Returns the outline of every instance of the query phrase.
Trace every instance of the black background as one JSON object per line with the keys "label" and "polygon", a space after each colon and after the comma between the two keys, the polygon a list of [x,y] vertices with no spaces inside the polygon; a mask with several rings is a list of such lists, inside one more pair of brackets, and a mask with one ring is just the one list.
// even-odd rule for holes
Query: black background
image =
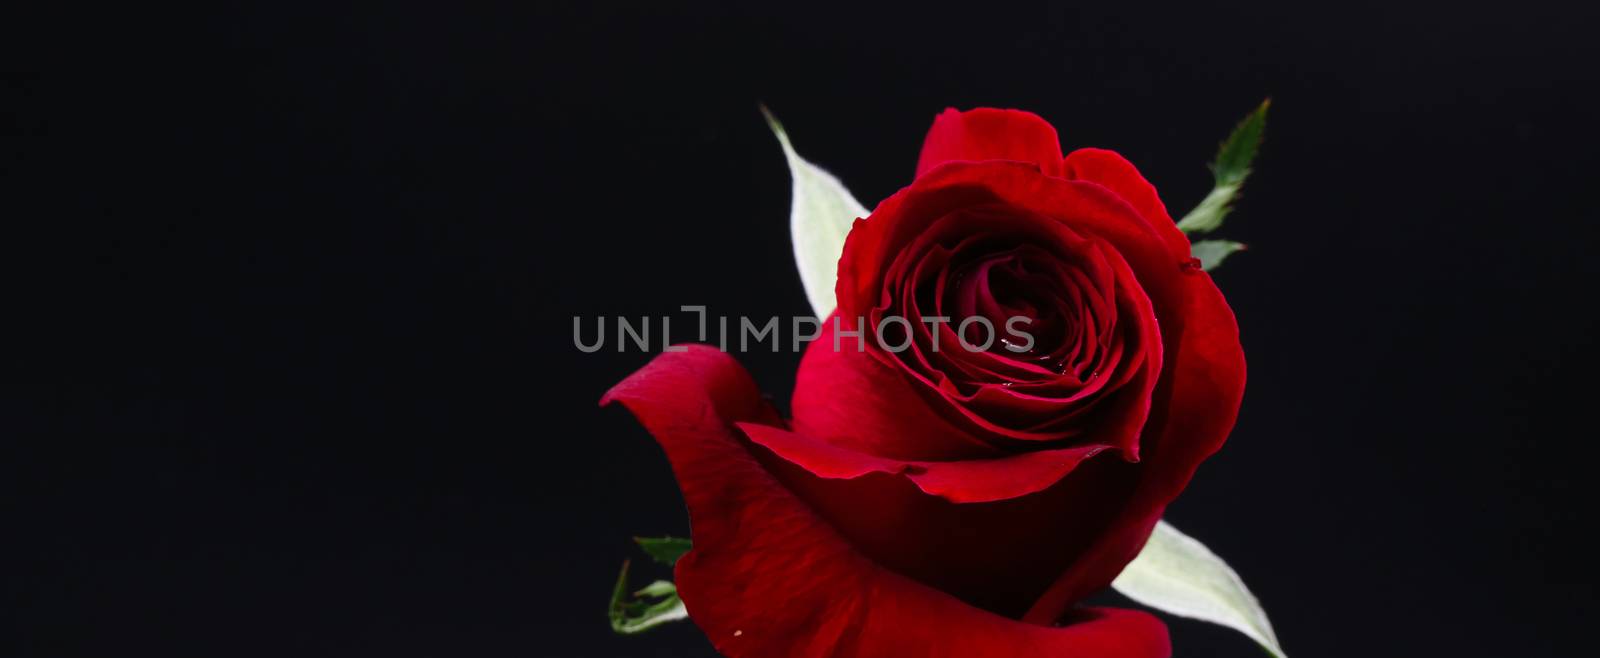
{"label": "black background", "polygon": [[[1112,147],[1136,162],[1178,213],[1203,197],[1215,142],[1264,95],[1274,99],[1264,152],[1225,235],[1251,244],[1215,277],[1239,315],[1251,372],[1239,428],[1168,516],[1230,560],[1264,602],[1291,656],[1559,656],[1587,652],[1593,607],[1596,322],[1596,14],[1591,4],[1230,3],[1222,6],[869,6],[793,3],[701,6],[458,6],[81,8],[4,16],[3,324],[9,328],[0,448],[0,655],[710,656],[710,648],[690,624],[639,637],[612,637],[602,613],[630,535],[684,533],[688,526],[665,459],[626,413],[594,406],[603,390],[648,360],[644,353],[578,353],[571,341],[572,316],[662,314],[688,303],[755,318],[806,312],[787,237],[788,173],[755,108],[764,101],[787,123],[801,153],[836,172],[869,207],[909,181],[923,132],[941,108],[986,105],[1031,109],[1055,123],[1066,146]],[[1171,621],[1178,656],[1257,655],[1245,638],[1195,622]],[[742,356],[766,392],[786,398],[797,355]]]}

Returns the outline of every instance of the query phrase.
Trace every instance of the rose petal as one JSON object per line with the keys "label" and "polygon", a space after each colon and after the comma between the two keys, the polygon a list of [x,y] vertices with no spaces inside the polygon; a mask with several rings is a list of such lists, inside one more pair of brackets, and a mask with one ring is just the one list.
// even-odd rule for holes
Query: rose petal
{"label": "rose petal", "polygon": [[1024,624],[965,604],[955,598],[890,571],[867,559],[761,466],[730,424],[740,420],[758,421],[770,414],[748,376],[726,353],[695,346],[689,352],[664,354],[608,392],[602,402],[621,401],[657,438],[671,462],[690,512],[695,547],[676,564],[678,590],[692,619],[702,628],[718,651],[731,658],[782,657],[876,658],[883,656],[924,656],[932,658],[1043,658],[1068,655],[1116,658],[1168,658],[1171,649],[1165,627],[1148,613],[1100,607],[1076,611],[1064,627]]}
{"label": "rose petal", "polygon": [[1110,190],[1126,201],[1157,230],[1168,244],[1185,257],[1189,254],[1189,241],[1177,228],[1153,185],[1146,180],[1133,164],[1114,151],[1094,148],[1082,148],[1074,151],[1065,158],[1063,178],[1093,182]]}
{"label": "rose petal", "polygon": [[894,459],[942,461],[1000,456],[1000,451],[933,411],[903,375],[860,349],[861,343],[854,338],[840,337],[835,350],[837,313],[826,321],[820,338],[808,346],[798,371],[791,405],[794,431],[861,453]]}
{"label": "rose petal", "polygon": [[[1118,446],[1129,460],[1138,460],[1139,438],[1149,410],[1151,394],[1157,383],[1162,361],[1162,346],[1156,314],[1125,262],[1114,252],[1105,253],[1116,274],[1118,304],[1123,306],[1116,349],[1120,351],[1125,341],[1131,341],[1132,354],[1112,359],[1077,390],[1054,390],[1048,386],[983,385],[971,394],[944,392],[945,397],[975,425],[1013,440],[1047,441],[1083,435],[1085,422],[1080,412],[1093,410],[1089,440],[1096,444]],[[1041,419],[1030,427],[1000,424],[1006,420]]]}
{"label": "rose petal", "polygon": [[1127,261],[1164,320],[1163,308],[1176,306],[1175,279],[1182,274],[1188,247],[1180,254],[1169,249],[1164,235],[1115,192],[1097,183],[1042,176],[1030,166],[1008,162],[963,163],[950,162],[931,170],[881,203],[870,216],[872,221],[857,220],[845,242],[836,289],[840,314],[850,317],[867,315],[879,297],[883,278],[897,254],[934,223],[958,209],[978,206],[1009,205],[1020,211],[1056,220],[1076,231],[1092,234],[1108,242]]}
{"label": "rose petal", "polygon": [[1166,357],[1168,365],[1156,392],[1156,399],[1141,446],[1147,466],[1129,513],[1103,537],[1036,602],[1026,618],[1034,621],[1052,619],[1072,603],[1108,585],[1137,554],[1167,505],[1184,489],[1201,462],[1222,447],[1237,418],[1246,380],[1246,367],[1235,316],[1207,273],[1195,269],[1182,278],[1184,306],[1176,310],[1186,321],[1176,349],[1169,349]]}
{"label": "rose petal", "polygon": [[1027,111],[981,108],[961,113],[951,107],[937,117],[925,139],[916,171],[917,177],[945,162],[959,161],[1010,160],[1033,164],[1048,175],[1059,176],[1062,171],[1062,152],[1057,134],[1053,126],[1038,116]]}
{"label": "rose petal", "polygon": [[741,422],[740,427],[751,440],[818,477],[829,479],[852,479],[875,473],[904,476],[924,492],[955,503],[979,503],[1015,498],[1040,491],[1054,484],[1082,462],[1107,449],[1104,445],[1078,446],[1021,453],[996,458],[941,462],[893,460],[853,451],[777,427]]}
{"label": "rose petal", "polygon": [[[1008,616],[1020,617],[1122,514],[1136,484],[1138,466],[1108,454],[1082,461],[1046,488],[1035,493],[991,502],[956,503],[923,490],[955,484],[912,480],[906,473],[867,472],[851,478],[819,477],[806,467],[823,469],[814,463],[796,464],[770,450],[757,449],[758,459],[804,502],[866,556],[896,572],[949,593],[972,604]],[[1000,474],[969,472],[965,475],[996,483]],[[824,466],[841,470],[851,465],[837,461]],[[1043,480],[1054,474],[1034,474],[1035,479]]]}

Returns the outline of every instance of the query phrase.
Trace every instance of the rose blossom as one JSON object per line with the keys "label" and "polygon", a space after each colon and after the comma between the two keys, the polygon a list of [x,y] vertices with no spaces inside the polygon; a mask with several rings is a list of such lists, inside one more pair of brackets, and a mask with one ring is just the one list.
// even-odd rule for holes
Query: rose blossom
{"label": "rose blossom", "polygon": [[[1200,462],[1219,448],[1234,423],[1244,387],[1244,362],[1233,315],[1151,186],[1128,161],[1111,151],[1083,148],[1063,157],[1054,128],[1034,114],[1009,110],[980,109],[939,115],[925,142],[914,181],[854,223],[839,263],[837,315],[845,331],[865,331],[864,350],[851,338],[836,352],[831,323],[802,359],[788,420],[762,399],[747,374],[727,354],[701,347],[662,355],[605,395],[631,409],[665,448],[689,507],[695,547],[675,567],[679,592],[693,619],[728,656],[945,656],[956,658],[1059,656],[1168,656],[1171,651],[1163,624],[1142,611],[1076,606],[1083,598],[1104,588],[1139,551],[1167,504],[1183,489]],[[978,353],[957,347],[963,320],[982,317],[998,328],[1020,315],[1033,345],[1000,343]],[[892,317],[950,317],[950,323],[882,323]]]}

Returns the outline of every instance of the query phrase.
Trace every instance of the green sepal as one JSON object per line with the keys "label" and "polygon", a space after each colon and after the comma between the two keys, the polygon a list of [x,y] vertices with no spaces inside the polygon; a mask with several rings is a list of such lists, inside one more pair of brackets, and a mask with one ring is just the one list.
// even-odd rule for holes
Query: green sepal
{"label": "green sepal", "polygon": [[1239,251],[1245,250],[1245,245],[1239,242],[1226,240],[1203,240],[1192,243],[1191,248],[1192,256],[1200,260],[1202,269],[1206,271],[1210,271],[1221,265],[1228,256]]}
{"label": "green sepal", "polygon": [[608,614],[612,628],[617,634],[636,634],[663,624],[688,618],[687,611],[678,595],[674,583],[662,580],[657,580],[630,595],[628,585],[629,561],[624,561],[612,594]]}

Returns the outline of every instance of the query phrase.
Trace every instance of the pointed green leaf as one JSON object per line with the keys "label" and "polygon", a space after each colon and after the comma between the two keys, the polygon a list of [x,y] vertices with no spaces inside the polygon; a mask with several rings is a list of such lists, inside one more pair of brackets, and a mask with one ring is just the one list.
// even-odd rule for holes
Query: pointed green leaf
{"label": "pointed green leaf", "polygon": [[1200,259],[1203,270],[1210,271],[1221,265],[1228,256],[1234,253],[1245,249],[1245,245],[1239,242],[1224,240],[1202,240],[1192,243],[1191,250],[1193,257]]}
{"label": "pointed green leaf", "polygon": [[1236,573],[1225,562],[1196,540],[1182,533],[1164,521],[1160,521],[1142,552],[1128,565],[1112,584],[1115,589],[1136,602],[1175,615],[1197,619],[1230,627],[1253,639],[1277,658],[1285,656],[1264,611]]}
{"label": "pointed green leaf", "polygon": [[817,317],[824,318],[836,307],[835,287],[838,265],[845,239],[855,219],[866,217],[869,213],[849,192],[837,178],[799,156],[792,146],[784,127],[763,105],[761,110],[784,152],[792,176],[791,231],[796,261],[807,297]]}
{"label": "pointed green leaf", "polygon": [[1192,210],[1176,225],[1188,235],[1208,233],[1220,227],[1225,217],[1232,212],[1231,204],[1239,190],[1239,184],[1217,186]]}
{"label": "pointed green leaf", "polygon": [[1251,165],[1257,153],[1264,134],[1265,118],[1270,105],[1270,99],[1265,100],[1242,121],[1221,145],[1216,161],[1212,167],[1216,183],[1220,185],[1242,183],[1249,173]]}
{"label": "pointed green leaf", "polygon": [[625,560],[613,591],[608,613],[612,629],[619,634],[636,634],[663,624],[688,618],[687,612],[672,583],[665,581],[656,581],[631,595],[628,591],[628,582],[629,563]]}
{"label": "pointed green leaf", "polygon": [[648,554],[658,562],[671,566],[683,555],[689,551],[692,546],[690,540],[668,536],[656,538],[635,537],[634,541]]}
{"label": "pointed green leaf", "polygon": [[1241,122],[1220,146],[1216,159],[1211,166],[1214,176],[1214,188],[1199,204],[1178,222],[1178,228],[1189,234],[1206,233],[1217,229],[1231,210],[1231,205],[1248,175],[1264,134],[1265,119],[1270,103],[1269,99],[1264,101]]}

